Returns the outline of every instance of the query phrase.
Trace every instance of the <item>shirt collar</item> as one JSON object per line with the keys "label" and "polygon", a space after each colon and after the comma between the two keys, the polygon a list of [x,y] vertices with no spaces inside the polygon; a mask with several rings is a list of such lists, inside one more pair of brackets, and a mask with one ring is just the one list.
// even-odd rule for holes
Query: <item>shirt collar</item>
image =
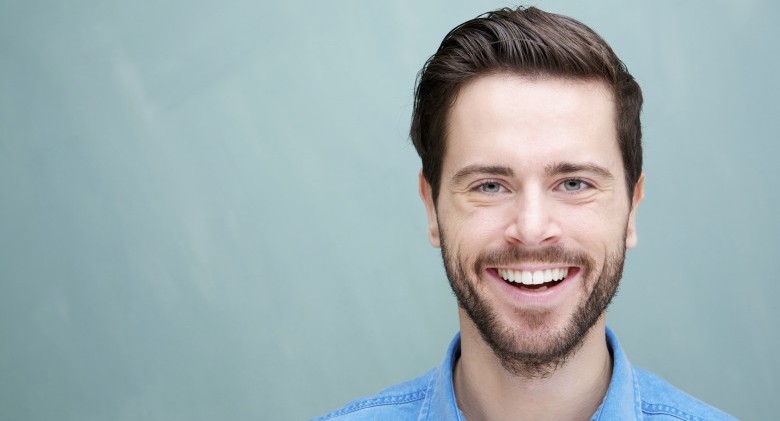
{"label": "shirt collar", "polygon": [[[608,389],[602,403],[592,417],[593,421],[618,419],[623,420],[641,420],[641,406],[638,386],[632,368],[615,335],[610,329],[606,327],[606,341],[613,360],[612,375]],[[464,421],[465,418],[458,407],[454,392],[453,375],[455,364],[460,356],[460,333],[458,333],[451,342],[444,360],[440,366],[436,369],[426,392],[426,397],[418,417],[418,421],[438,420],[442,419]]]}
{"label": "shirt collar", "polygon": [[458,332],[450,343],[444,360],[440,366],[436,369],[428,388],[418,421],[451,420],[464,421],[465,418],[457,405],[454,391],[453,376],[453,372],[455,364],[460,356],[460,333]]}
{"label": "shirt collar", "polygon": [[613,359],[612,375],[607,392],[602,403],[593,416],[591,420],[610,420],[614,419],[627,420],[641,420],[641,404],[638,385],[633,369],[617,339],[616,335],[607,326],[606,331],[607,345]]}

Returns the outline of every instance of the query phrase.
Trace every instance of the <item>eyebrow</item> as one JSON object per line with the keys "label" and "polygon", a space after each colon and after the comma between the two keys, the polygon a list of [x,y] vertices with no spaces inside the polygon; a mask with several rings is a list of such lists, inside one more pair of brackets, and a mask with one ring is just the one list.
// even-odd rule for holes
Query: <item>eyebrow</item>
{"label": "eyebrow", "polygon": [[[606,179],[613,180],[615,176],[606,168],[593,163],[582,163],[560,162],[547,165],[545,169],[545,175],[551,176],[576,173],[579,172],[589,172],[594,173]],[[466,179],[475,175],[487,175],[511,177],[515,174],[509,166],[485,165],[469,165],[456,172],[451,179],[451,183],[455,185],[462,183]]]}
{"label": "eyebrow", "polygon": [[550,176],[583,172],[590,172],[610,180],[614,179],[614,177],[610,171],[606,168],[593,163],[578,163],[562,162],[548,165],[545,169],[546,176]]}
{"label": "eyebrow", "polygon": [[456,172],[451,179],[451,183],[456,185],[461,183],[466,179],[474,175],[491,175],[509,177],[513,176],[514,174],[513,170],[509,167],[505,166],[485,165],[469,165]]}

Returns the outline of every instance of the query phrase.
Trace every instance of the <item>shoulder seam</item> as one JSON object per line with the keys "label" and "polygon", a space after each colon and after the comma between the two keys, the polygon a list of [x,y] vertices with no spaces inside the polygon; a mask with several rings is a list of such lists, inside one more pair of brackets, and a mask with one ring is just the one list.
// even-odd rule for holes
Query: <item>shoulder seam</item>
{"label": "shoulder seam", "polygon": [[400,395],[383,396],[355,402],[335,411],[322,416],[319,420],[324,420],[354,412],[371,407],[409,403],[420,400],[425,398],[426,394],[424,391],[416,391],[411,393]]}
{"label": "shoulder seam", "polygon": [[672,416],[679,419],[687,421],[708,421],[710,419],[698,417],[674,407],[662,404],[651,403],[643,401],[641,407],[643,413],[651,415],[656,414],[662,414]]}

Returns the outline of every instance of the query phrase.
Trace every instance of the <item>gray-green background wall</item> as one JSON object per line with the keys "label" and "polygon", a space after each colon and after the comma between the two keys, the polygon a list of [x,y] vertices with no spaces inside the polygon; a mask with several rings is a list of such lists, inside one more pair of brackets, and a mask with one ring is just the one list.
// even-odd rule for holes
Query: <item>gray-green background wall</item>
{"label": "gray-green background wall", "polygon": [[[1,0],[0,5],[0,420],[290,420],[310,418],[354,398],[416,375],[439,363],[457,326],[456,309],[437,252],[427,244],[423,208],[415,192],[419,162],[407,138],[415,74],[451,27],[480,13],[509,3],[481,1],[317,1],[263,2],[244,0],[33,1]],[[536,5],[580,19],[604,35],[645,88],[646,199],[639,211],[639,247],[630,252],[620,292],[607,317],[634,363],[656,372],[688,392],[749,421],[776,417],[780,392],[778,251],[780,232],[776,160],[780,152],[778,3],[770,1],[542,1]]]}

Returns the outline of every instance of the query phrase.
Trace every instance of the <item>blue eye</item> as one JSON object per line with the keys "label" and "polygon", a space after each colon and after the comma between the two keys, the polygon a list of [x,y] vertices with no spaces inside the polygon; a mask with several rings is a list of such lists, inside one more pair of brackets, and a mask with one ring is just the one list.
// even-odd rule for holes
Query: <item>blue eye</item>
{"label": "blue eye", "polygon": [[500,183],[492,181],[488,181],[483,183],[478,186],[479,190],[485,193],[498,193],[502,190],[502,185]]}
{"label": "blue eye", "polygon": [[587,183],[581,180],[577,179],[569,179],[564,181],[561,185],[564,190],[572,192],[582,190],[587,187]]}

